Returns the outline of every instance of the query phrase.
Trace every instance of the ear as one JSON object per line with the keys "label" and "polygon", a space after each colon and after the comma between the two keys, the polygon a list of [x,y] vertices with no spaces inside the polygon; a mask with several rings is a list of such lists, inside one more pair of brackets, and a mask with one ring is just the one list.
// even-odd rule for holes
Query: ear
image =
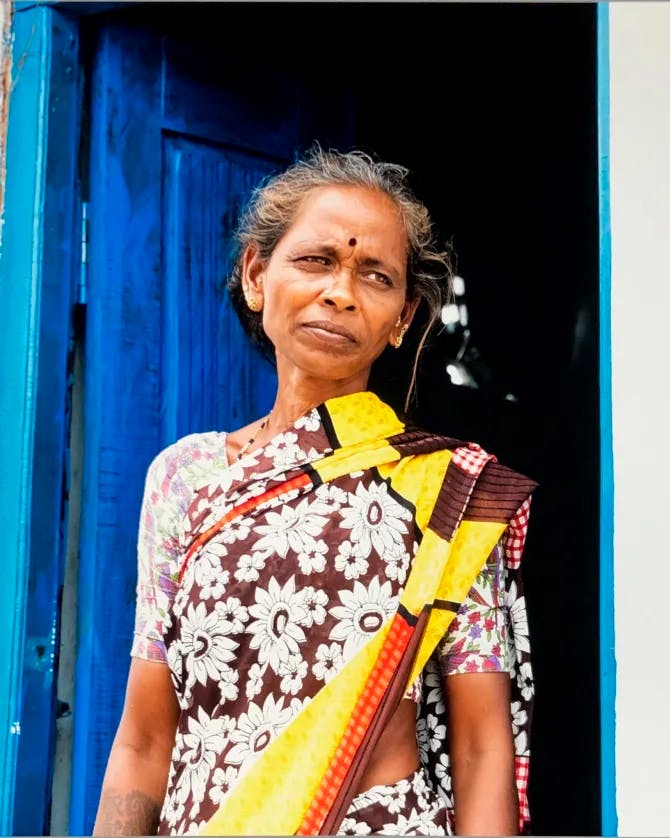
{"label": "ear", "polygon": [[410,326],[420,302],[420,298],[418,298],[406,301],[388,339],[389,344],[397,349],[402,342],[404,336]]}
{"label": "ear", "polygon": [[401,320],[403,325],[410,326],[412,322],[420,302],[420,296],[406,301],[401,314]]}
{"label": "ear", "polygon": [[242,289],[246,297],[249,293],[256,298],[262,309],[263,297],[263,282],[266,265],[261,258],[255,245],[250,245],[245,249],[242,259]]}

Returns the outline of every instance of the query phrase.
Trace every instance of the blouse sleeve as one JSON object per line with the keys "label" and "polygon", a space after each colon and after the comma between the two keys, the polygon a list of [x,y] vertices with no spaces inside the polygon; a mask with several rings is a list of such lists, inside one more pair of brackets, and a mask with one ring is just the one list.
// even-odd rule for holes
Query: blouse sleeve
{"label": "blouse sleeve", "polygon": [[179,534],[179,509],[176,498],[171,491],[171,460],[168,448],[157,455],[147,471],[140,515],[137,548],[137,576],[135,622],[131,656],[153,661],[166,662],[167,658],[164,636],[169,609],[178,588],[179,560],[181,549]]}
{"label": "blouse sleeve", "polygon": [[503,547],[500,541],[494,548],[452,622],[447,633],[438,646],[438,661],[443,675],[477,672],[506,672],[510,670],[510,658],[505,601],[505,560]]}

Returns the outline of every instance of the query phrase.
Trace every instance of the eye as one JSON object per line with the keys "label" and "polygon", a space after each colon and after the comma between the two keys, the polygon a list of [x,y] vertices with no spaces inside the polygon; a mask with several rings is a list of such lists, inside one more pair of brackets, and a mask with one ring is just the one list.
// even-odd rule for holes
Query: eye
{"label": "eye", "polygon": [[392,287],[393,283],[389,276],[379,271],[371,271],[365,274],[365,275],[375,281],[390,287]]}
{"label": "eye", "polygon": [[299,257],[294,261],[301,262],[310,264],[314,264],[327,266],[331,263],[328,257],[321,255],[317,255],[312,254]]}

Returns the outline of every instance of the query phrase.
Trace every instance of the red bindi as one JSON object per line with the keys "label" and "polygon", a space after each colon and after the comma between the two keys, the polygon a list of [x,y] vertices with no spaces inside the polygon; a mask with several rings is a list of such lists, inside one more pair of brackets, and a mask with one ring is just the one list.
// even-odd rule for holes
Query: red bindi
{"label": "red bindi", "polygon": [[353,247],[354,246],[355,246],[357,242],[356,238],[352,237],[351,239],[350,237],[348,244]]}

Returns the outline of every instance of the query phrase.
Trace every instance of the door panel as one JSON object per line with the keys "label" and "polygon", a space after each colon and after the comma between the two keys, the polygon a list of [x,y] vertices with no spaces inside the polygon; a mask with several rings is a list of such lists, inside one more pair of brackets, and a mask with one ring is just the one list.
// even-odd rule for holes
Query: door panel
{"label": "door panel", "polygon": [[165,294],[162,302],[166,315],[163,343],[164,434],[166,439],[176,438],[193,431],[210,428],[234,428],[269,410],[275,382],[274,369],[266,362],[260,362],[248,349],[247,342],[225,286],[233,261],[233,226],[242,201],[256,183],[274,168],[262,158],[169,135],[164,142],[166,212],[165,217]]}

